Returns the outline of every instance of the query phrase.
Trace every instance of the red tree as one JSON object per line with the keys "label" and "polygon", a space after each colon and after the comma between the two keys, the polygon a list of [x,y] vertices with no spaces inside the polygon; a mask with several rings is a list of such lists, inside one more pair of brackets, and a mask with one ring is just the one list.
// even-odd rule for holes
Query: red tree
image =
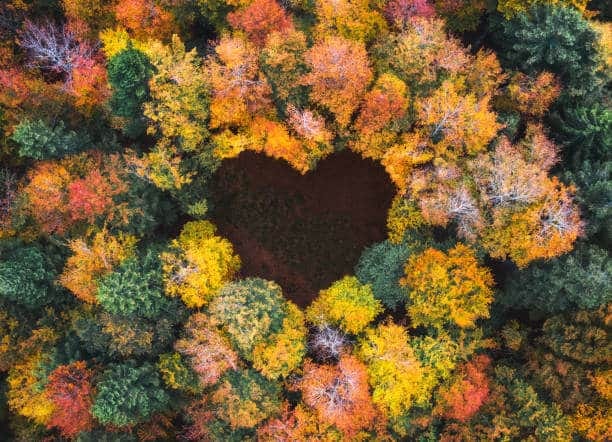
{"label": "red tree", "polygon": [[65,438],[71,438],[83,431],[87,431],[93,427],[93,419],[90,413],[90,409],[92,405],[92,380],[93,372],[86,367],[86,362],[78,361],[71,364],[57,367],[50,375],[46,390],[46,394],[55,406],[52,416],[48,424],[49,428],[57,427]]}
{"label": "red tree", "polygon": [[241,10],[228,14],[228,21],[234,27],[244,30],[251,41],[259,46],[263,46],[265,43],[269,34],[274,31],[282,33],[293,29],[293,24],[291,19],[275,0],[254,0],[250,5]]}

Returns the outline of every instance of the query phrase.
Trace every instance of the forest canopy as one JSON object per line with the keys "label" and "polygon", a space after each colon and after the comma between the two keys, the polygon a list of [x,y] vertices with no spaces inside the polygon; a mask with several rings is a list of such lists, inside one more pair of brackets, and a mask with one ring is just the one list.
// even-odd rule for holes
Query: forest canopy
{"label": "forest canopy", "polygon": [[612,114],[609,95],[612,64],[612,10],[601,0],[5,0],[0,9],[0,435],[14,441],[385,441],[390,440],[597,441],[612,440],[612,260],[612,158]]}

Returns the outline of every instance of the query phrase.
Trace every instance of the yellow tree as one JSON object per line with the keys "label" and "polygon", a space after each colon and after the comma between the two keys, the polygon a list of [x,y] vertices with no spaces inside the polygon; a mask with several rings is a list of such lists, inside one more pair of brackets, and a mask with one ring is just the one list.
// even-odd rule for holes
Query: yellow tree
{"label": "yellow tree", "polygon": [[385,33],[386,29],[386,23],[382,15],[372,7],[372,3],[367,0],[315,0],[315,11],[318,21],[315,31],[317,35],[339,35],[345,38],[351,39],[359,41],[369,42]]}
{"label": "yellow tree", "polygon": [[431,391],[434,385],[427,381],[426,371],[421,365],[408,341],[408,334],[404,327],[389,322],[367,330],[364,338],[360,340],[359,345],[358,355],[366,364],[369,377],[369,382],[373,390],[373,401],[384,413],[387,417],[396,418],[405,413],[414,405],[424,405],[428,403]]}
{"label": "yellow tree", "polygon": [[364,44],[334,36],[326,38],[318,42],[305,54],[305,58],[311,71],[303,76],[301,82],[312,87],[311,100],[325,107],[334,115],[339,126],[344,129],[349,123],[351,118],[366,90],[372,78],[372,73]]}
{"label": "yellow tree", "polygon": [[322,290],[317,298],[308,308],[306,312],[306,319],[313,324],[320,326],[331,325],[336,326],[348,333],[355,334],[359,333],[383,311],[382,306],[379,300],[375,299],[370,285],[361,284],[355,276],[347,276],[332,284],[328,289]]}
{"label": "yellow tree", "polygon": [[240,258],[234,254],[232,245],[228,240],[215,235],[216,227],[208,221],[194,221],[185,224],[178,238],[171,242],[171,251],[162,253],[161,257],[163,264],[164,278],[167,296],[179,296],[189,308],[199,308],[206,304],[218,291],[221,287],[233,277],[240,267]]}
{"label": "yellow tree", "polygon": [[401,285],[405,286],[409,292],[408,314],[414,326],[431,326],[441,330],[449,323],[462,328],[474,328],[476,319],[489,317],[489,306],[493,299],[492,287],[494,282],[490,271],[485,267],[480,266],[473,250],[469,247],[459,243],[447,253],[431,248],[418,255],[410,256],[405,268],[405,277],[400,280]]}
{"label": "yellow tree", "polygon": [[133,255],[136,238],[129,235],[120,234],[116,236],[109,233],[106,228],[94,234],[92,238],[78,238],[70,241],[68,245],[73,254],[67,260],[63,271],[59,278],[60,284],[72,292],[77,298],[89,303],[96,303],[97,280],[104,275],[109,273],[120,263]]}
{"label": "yellow tree", "polygon": [[160,134],[168,143],[184,151],[193,151],[199,149],[208,136],[207,126],[209,114],[208,108],[209,98],[209,92],[205,73],[201,66],[195,48],[188,52],[178,36],[174,35],[170,45],[166,46],[157,41],[150,43],[146,52],[152,63],[156,68],[156,72],[149,81],[151,100],[144,105],[144,113],[152,122],[148,129],[150,134]]}

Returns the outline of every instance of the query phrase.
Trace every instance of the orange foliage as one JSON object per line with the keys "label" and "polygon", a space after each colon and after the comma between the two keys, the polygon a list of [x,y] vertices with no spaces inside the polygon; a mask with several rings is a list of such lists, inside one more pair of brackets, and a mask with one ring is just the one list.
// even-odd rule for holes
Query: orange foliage
{"label": "orange foliage", "polygon": [[341,435],[332,427],[328,423],[322,422],[318,419],[317,415],[313,413],[302,404],[298,404],[295,408],[291,410],[286,402],[281,417],[271,419],[258,429],[257,434],[257,440],[263,442],[296,441],[313,441],[328,442],[341,440]]}
{"label": "orange foliage", "polygon": [[302,83],[312,87],[311,99],[330,110],[335,116],[338,124],[343,128],[347,126],[365,91],[372,78],[372,72],[370,68],[366,50],[363,43],[352,41],[339,37],[329,37],[317,43],[304,55],[311,71],[302,77]]}
{"label": "orange foliage", "polygon": [[90,430],[93,426],[93,419],[90,413],[93,393],[92,384],[93,371],[87,368],[86,363],[81,360],[67,365],[58,366],[49,376],[45,393],[54,405],[53,412],[47,426],[50,428],[57,427],[65,438],[75,437],[80,432]]}
{"label": "orange foliage", "polygon": [[164,39],[169,37],[173,28],[173,18],[171,14],[158,6],[154,0],[120,0],[115,7],[115,15],[118,22],[131,32],[134,37],[138,39],[143,39],[147,37],[153,37],[157,39]]}
{"label": "orange foliage", "polygon": [[348,355],[343,355],[336,366],[326,365],[317,365],[309,361],[304,364],[304,376],[300,385],[304,402],[317,411],[320,419],[334,425],[350,437],[362,429],[372,427],[376,414],[368,388],[366,367],[355,357]]}
{"label": "orange foliage", "polygon": [[263,46],[266,42],[268,35],[273,32],[285,33],[293,29],[293,24],[291,19],[275,0],[254,0],[245,8],[235,12],[228,14],[227,18],[229,22],[234,28],[238,28],[244,30],[250,40],[258,46]]}
{"label": "orange foliage", "polygon": [[515,104],[518,111],[531,117],[540,117],[544,115],[550,106],[557,98],[561,91],[561,86],[557,78],[552,74],[548,72],[542,72],[534,78],[519,72],[513,76],[508,87],[508,94]]}
{"label": "orange foliage", "polygon": [[485,355],[479,355],[458,369],[458,375],[454,383],[440,392],[441,398],[444,404],[444,408],[443,415],[447,418],[453,419],[464,422],[470,419],[487,399],[489,394],[489,380],[485,372],[491,361],[489,357]]}
{"label": "orange foliage", "polygon": [[91,59],[87,59],[76,63],[72,73],[71,92],[76,97],[75,104],[79,107],[87,111],[91,110],[94,106],[103,104],[110,95],[107,81],[106,72],[106,68],[100,63]]}

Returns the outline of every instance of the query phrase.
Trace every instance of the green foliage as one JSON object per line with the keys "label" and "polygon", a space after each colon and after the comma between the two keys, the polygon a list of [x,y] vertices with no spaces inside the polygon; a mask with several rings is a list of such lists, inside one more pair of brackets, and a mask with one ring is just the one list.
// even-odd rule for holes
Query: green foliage
{"label": "green foliage", "polygon": [[226,284],[209,305],[209,311],[213,319],[218,322],[242,357],[251,360],[254,347],[282,329],[283,321],[287,314],[286,307],[286,302],[283,297],[281,288],[276,283],[257,278],[251,278]]}
{"label": "green foliage", "polygon": [[197,376],[188,366],[183,360],[180,354],[175,352],[176,353],[168,353],[160,355],[159,362],[157,363],[157,367],[163,378],[165,385],[172,389],[183,391],[190,393],[198,393],[201,389]]}
{"label": "green foliage", "polygon": [[586,98],[597,91],[601,84],[598,72],[601,62],[601,57],[598,51],[598,34],[576,9],[546,4],[538,4],[526,12],[519,14],[510,20],[505,20],[499,16],[494,16],[493,27],[495,31],[493,37],[501,49],[500,54],[503,61],[510,66],[531,74],[546,70],[558,75],[564,84],[564,91],[569,97]]}
{"label": "green foliage", "polygon": [[177,305],[164,295],[161,269],[161,265],[157,254],[154,250],[150,250],[140,258],[130,258],[124,261],[116,270],[100,279],[98,287],[97,299],[106,310],[113,314],[127,316],[139,316],[144,318],[153,319],[171,311],[171,307]]}
{"label": "green foliage", "polygon": [[515,272],[504,289],[503,295],[500,299],[503,304],[510,306],[548,314],[571,310],[595,309],[612,301],[612,282],[609,277],[612,272],[612,261],[607,252],[594,245],[581,245],[573,252],[547,262],[537,261],[524,270]]}
{"label": "green foliage", "polygon": [[365,249],[359,260],[355,268],[355,274],[361,283],[371,285],[374,297],[382,302],[387,308],[394,309],[400,305],[404,305],[407,300],[407,293],[405,289],[400,286],[399,281],[404,273],[404,266],[411,253],[410,248],[403,243],[399,244],[395,244],[387,240],[369,247]]}
{"label": "green foliage", "polygon": [[66,155],[77,152],[87,147],[88,141],[87,137],[66,128],[62,120],[51,126],[41,120],[25,120],[15,127],[12,140],[19,145],[18,155],[22,157],[26,157],[38,160],[53,158],[60,158]]}
{"label": "green foliage", "polygon": [[91,413],[103,424],[110,424],[116,426],[122,426],[131,425],[148,420],[153,414],[167,409],[170,401],[168,393],[163,389],[161,380],[154,366],[148,363],[138,366],[133,363],[127,363],[113,365],[103,373],[101,379],[97,385],[97,393]]}
{"label": "green foliage", "polygon": [[25,307],[33,309],[42,307],[52,302],[54,293],[53,282],[56,276],[51,263],[38,247],[15,244],[3,250],[0,249],[0,297],[10,302],[14,302]]}
{"label": "green foliage", "polygon": [[108,79],[113,90],[113,94],[109,103],[113,114],[126,119],[126,125],[122,128],[125,134],[134,138],[142,134],[145,128],[145,124],[142,114],[142,106],[149,96],[149,90],[148,81],[152,75],[154,68],[144,53],[132,47],[128,47],[111,58],[108,63],[107,68]]}

